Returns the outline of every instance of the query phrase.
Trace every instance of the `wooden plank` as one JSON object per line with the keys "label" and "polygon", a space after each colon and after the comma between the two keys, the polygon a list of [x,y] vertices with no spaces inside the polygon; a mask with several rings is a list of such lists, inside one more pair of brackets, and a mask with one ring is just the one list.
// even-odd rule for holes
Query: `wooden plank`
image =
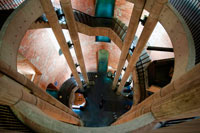
{"label": "wooden plank", "polygon": [[40,1],[45,13],[48,20],[49,24],[52,29],[60,47],[65,57],[75,79],[78,84],[78,85],[81,89],[83,87],[78,73],[76,69],[75,64],[72,57],[71,53],[70,53],[68,45],[65,38],[61,27],[58,21],[58,19],[51,2],[51,0],[40,0]]}
{"label": "wooden plank", "polygon": [[134,67],[141,53],[146,45],[146,44],[154,29],[158,21],[158,18],[161,12],[164,5],[167,1],[168,0],[163,0],[161,4],[159,0],[156,0],[150,12],[150,14],[145,25],[141,35],[139,39],[135,49],[129,63],[125,73],[122,79],[119,87],[117,91],[118,95],[121,92],[129,76],[133,70]]}
{"label": "wooden plank", "polygon": [[60,2],[66,18],[67,22],[68,29],[70,34],[71,39],[74,45],[75,52],[77,57],[78,62],[79,62],[82,73],[83,76],[86,83],[90,83],[89,82],[87,74],[84,60],[82,51],[79,38],[78,33],[76,22],[74,16],[74,14],[72,8],[71,1],[69,0],[61,0]]}
{"label": "wooden plank", "polygon": [[141,16],[143,9],[145,1],[146,0],[138,0],[135,4],[133,8],[133,9],[130,21],[126,35],[123,43],[120,57],[116,73],[113,83],[113,87],[112,88],[114,91],[118,82],[119,77],[121,73],[123,67],[126,60],[127,55],[129,51],[129,49],[131,45],[135,35],[139,22],[139,20]]}

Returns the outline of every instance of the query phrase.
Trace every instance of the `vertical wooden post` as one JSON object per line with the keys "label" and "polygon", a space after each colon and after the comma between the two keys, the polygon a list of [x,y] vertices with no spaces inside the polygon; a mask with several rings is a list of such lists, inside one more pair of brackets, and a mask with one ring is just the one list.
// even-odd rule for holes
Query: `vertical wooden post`
{"label": "vertical wooden post", "polygon": [[113,82],[113,88],[112,86],[113,91],[115,89],[120,75],[123,67],[126,60],[127,55],[129,51],[129,49],[131,45],[135,35],[139,22],[139,20],[141,16],[144,6],[145,2],[145,0],[136,0],[135,5],[134,5],[131,17],[128,28],[126,36],[125,35],[125,40],[124,40],[122,49],[118,65],[116,74]]}
{"label": "vertical wooden post", "polygon": [[58,21],[58,19],[51,2],[51,0],[40,0],[41,4],[43,8],[47,18],[50,26],[52,29],[60,47],[65,57],[75,79],[78,84],[79,87],[82,88],[82,83],[80,79],[79,75],[77,71],[71,54],[69,50],[69,48],[67,44],[66,40],[62,31],[62,29]]}
{"label": "vertical wooden post", "polygon": [[77,59],[80,65],[81,70],[85,81],[86,83],[90,83],[89,82],[87,74],[84,60],[81,47],[79,38],[78,33],[77,27],[73,12],[71,2],[70,0],[61,0],[61,5],[63,9],[66,19],[68,28],[70,35],[71,38],[74,45],[74,48],[76,53]]}
{"label": "vertical wooden post", "polygon": [[117,93],[120,93],[126,82],[126,81],[133,70],[138,59],[142,51],[146,45],[146,44],[154,29],[158,21],[158,18],[161,12],[164,5],[168,0],[156,0],[153,5],[152,10],[151,8],[150,14],[145,25],[141,35],[139,39],[135,49],[134,50],[133,55],[132,55],[127,68],[125,73],[123,77],[119,87],[117,91]]}
{"label": "vertical wooden post", "polygon": [[133,95],[134,94],[133,98],[135,99],[133,99],[134,105],[137,105],[140,101],[141,94],[140,89],[139,81],[138,80],[138,76],[137,78],[138,74],[137,76],[136,66],[133,70],[133,74],[132,74],[134,85],[133,93],[134,91]]}

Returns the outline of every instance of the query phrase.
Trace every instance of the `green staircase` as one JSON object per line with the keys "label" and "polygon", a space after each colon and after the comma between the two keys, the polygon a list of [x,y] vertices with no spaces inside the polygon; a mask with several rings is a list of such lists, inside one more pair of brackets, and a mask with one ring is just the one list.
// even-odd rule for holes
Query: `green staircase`
{"label": "green staircase", "polygon": [[[114,12],[115,0],[97,0],[96,3],[95,13],[95,17],[108,18],[112,19],[113,18]],[[96,36],[96,41],[99,42],[111,42],[110,38],[103,36]]]}

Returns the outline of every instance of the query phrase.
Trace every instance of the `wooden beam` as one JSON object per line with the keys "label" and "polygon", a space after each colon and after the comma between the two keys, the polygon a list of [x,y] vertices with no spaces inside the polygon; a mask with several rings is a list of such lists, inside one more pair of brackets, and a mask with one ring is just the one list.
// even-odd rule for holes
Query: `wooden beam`
{"label": "wooden beam", "polygon": [[[186,71],[191,69],[195,64],[195,52],[194,44],[191,33],[188,28],[186,24],[181,18],[182,18],[175,10],[171,5],[170,3],[167,4],[165,4],[163,9],[158,19],[161,24],[165,29],[169,36],[172,43],[175,56],[175,65],[173,77],[172,81],[173,80],[177,78],[186,72]],[[81,33],[91,36],[96,36],[100,35],[101,36],[108,36],[121,50],[122,46],[122,40],[118,37],[120,36],[114,36],[110,34],[115,34],[110,28],[100,27],[90,27],[84,24],[77,22],[78,31]],[[152,8],[154,0],[148,0],[146,4],[145,5],[145,9],[150,12],[151,7]],[[40,26],[44,24],[37,24],[33,23],[33,27],[31,25],[30,29],[31,27],[40,28],[47,28],[46,23],[44,26]],[[66,29],[66,25],[64,26],[62,25],[64,29]],[[105,32],[102,32],[106,29],[109,29]],[[137,0],[132,0],[134,1],[130,1],[130,2],[134,2]]]}
{"label": "wooden beam", "polygon": [[51,2],[51,0],[40,0],[41,4],[43,8],[49,23],[49,24],[53,31],[56,38],[65,57],[75,79],[78,84],[78,86],[82,89],[83,86],[78,73],[76,69],[75,64],[72,57],[71,53],[70,53],[68,45],[65,38],[61,27],[58,21],[58,19]]}
{"label": "wooden beam", "polygon": [[125,37],[125,39],[123,43],[120,57],[116,73],[113,83],[113,86],[112,88],[114,91],[118,82],[119,77],[121,73],[123,67],[126,60],[127,55],[129,51],[129,49],[131,45],[135,35],[139,22],[139,20],[142,14],[145,2],[145,0],[137,0],[137,1],[134,5],[131,17],[128,28],[127,33]]}
{"label": "wooden beam", "polygon": [[62,110],[35,96],[29,93],[25,87],[11,79],[5,75],[4,75],[0,73],[0,85],[1,83],[0,90],[0,104],[12,106],[21,101],[25,101],[26,102],[36,106],[43,111],[43,112],[52,117],[55,119],[65,122],[77,125],[81,125],[79,124],[81,123],[79,119],[66,112]]}
{"label": "wooden beam", "polygon": [[136,105],[140,102],[141,94],[139,82],[137,73],[136,68],[136,66],[133,70],[133,74],[132,74],[134,86],[133,93],[134,91],[133,95],[134,93],[133,99],[134,97],[133,101],[134,105]]}
{"label": "wooden beam", "polygon": [[[195,49],[194,40],[192,39],[192,35],[186,23],[182,18],[182,17],[172,5],[171,5],[169,1],[167,4],[165,4],[161,13],[161,14],[158,19],[159,19],[160,24],[164,27],[169,36],[172,43],[174,52],[175,60],[174,69],[174,73],[172,79],[172,81],[178,78],[183,74],[195,66]],[[155,0],[147,0],[147,2],[145,6],[145,9],[150,12],[151,9]],[[127,0],[130,2],[134,3],[136,0]]]}
{"label": "wooden beam", "polygon": [[15,71],[9,67],[6,63],[0,62],[0,71],[6,75],[10,76],[8,77],[14,80],[20,84],[24,86],[34,95],[58,108],[76,117],[78,117],[73,111],[63,104],[51,96],[49,95],[43,90],[37,86],[32,82],[24,76],[16,71]]}
{"label": "wooden beam", "polygon": [[74,45],[74,48],[76,53],[77,59],[80,65],[81,70],[85,81],[86,83],[90,83],[89,82],[87,74],[84,60],[82,51],[79,38],[78,33],[77,27],[73,12],[71,2],[71,0],[61,0],[60,2],[66,18],[67,24],[71,39]]}
{"label": "wooden beam", "polygon": [[76,125],[81,125],[81,123],[79,119],[63,111],[48,103],[38,98],[37,97],[37,101],[35,105],[36,106],[43,111],[43,112],[57,120],[58,120],[68,123]]}
{"label": "wooden beam", "polygon": [[155,118],[156,120],[161,121],[191,117],[199,116],[200,114],[200,98],[199,100],[200,94],[200,64],[198,64],[191,70],[183,75],[179,79],[175,80],[160,90],[159,92],[155,93],[136,106],[129,112],[124,115],[121,116],[120,119],[113,123],[113,125],[115,125],[123,123],[134,119],[146,113],[151,112]]}
{"label": "wooden beam", "polygon": [[132,72],[139,57],[142,51],[146,45],[146,44],[154,29],[158,21],[158,18],[161,12],[164,5],[167,1],[168,0],[162,0],[164,1],[158,0],[156,0],[150,12],[150,14],[145,25],[141,35],[139,39],[135,49],[134,50],[133,55],[132,55],[129,63],[125,73],[122,79],[119,87],[117,91],[117,92],[119,95],[124,86],[129,76]]}

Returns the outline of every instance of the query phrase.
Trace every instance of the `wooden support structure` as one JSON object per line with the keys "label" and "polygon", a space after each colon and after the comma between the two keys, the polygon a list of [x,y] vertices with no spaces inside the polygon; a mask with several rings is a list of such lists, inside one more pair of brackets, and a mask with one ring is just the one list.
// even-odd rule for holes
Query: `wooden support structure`
{"label": "wooden support structure", "polygon": [[82,51],[79,38],[78,33],[77,27],[73,12],[71,2],[71,0],[61,0],[60,2],[65,15],[67,24],[71,39],[74,45],[75,52],[77,57],[77,59],[80,65],[81,71],[83,75],[84,79],[86,83],[90,83],[89,82],[87,74],[84,60]]}
{"label": "wooden support structure", "polygon": [[137,0],[134,5],[131,17],[129,24],[129,25],[126,36],[125,35],[125,39],[123,43],[120,57],[116,73],[113,83],[113,86],[112,88],[114,91],[118,82],[119,77],[121,73],[123,67],[126,60],[127,55],[129,51],[129,49],[131,45],[135,35],[139,22],[139,20],[142,14],[145,2],[145,0]]}
{"label": "wooden support structure", "polygon": [[159,92],[155,93],[136,106],[133,107],[129,112],[124,115],[121,116],[117,121],[113,123],[113,125],[117,125],[134,119],[140,116],[149,112],[151,112],[157,121],[161,121],[191,117],[199,116],[200,114],[200,98],[199,100],[200,94],[200,63],[193,68],[193,69],[186,73],[180,78],[176,80],[175,80],[160,90]]}
{"label": "wooden support structure", "polygon": [[81,125],[79,124],[81,123],[79,119],[66,112],[62,110],[35,96],[29,93],[25,87],[13,80],[8,77],[7,76],[0,73],[0,85],[1,83],[0,90],[0,104],[12,106],[21,101],[23,101],[31,104],[34,105],[40,109],[49,116],[61,121],[77,125]]}
{"label": "wooden support structure", "polygon": [[[195,58],[194,60],[195,54],[194,43],[192,39],[192,37],[187,26],[181,18],[180,20],[180,14],[177,14],[171,6],[171,4],[166,3],[168,4],[165,4],[161,13],[161,14],[158,19],[160,23],[165,29],[169,36],[173,46],[173,49],[175,57],[175,66],[174,70],[173,79],[171,80],[175,79],[183,74],[195,65]],[[121,50],[122,48],[122,43],[123,43],[119,36],[110,28],[102,27],[91,27],[85,24],[78,22],[76,22],[77,28],[78,28],[78,32],[85,34],[89,36],[108,36]],[[32,25],[28,28],[32,29],[39,28],[48,28],[50,27],[48,23],[32,23]],[[148,0],[146,4],[145,5],[145,9],[150,12],[151,9],[155,0]],[[61,24],[62,28],[65,29],[68,27],[65,25]],[[138,0],[127,0],[134,3]],[[130,59],[130,55],[128,55],[127,60]]]}
{"label": "wooden support structure", "polygon": [[134,85],[133,83],[134,87],[133,91],[134,93],[133,92],[134,96],[133,99],[134,97],[133,101],[134,105],[137,105],[140,101],[141,95],[139,82],[137,73],[136,68],[136,66],[133,70],[133,74],[132,74]]}
{"label": "wooden support structure", "polygon": [[[184,24],[179,19],[177,14],[172,9],[169,4],[165,4],[164,9],[159,17],[159,20],[168,33],[173,44],[175,56],[175,78],[170,84],[163,88],[158,92],[151,96],[141,103],[135,106],[127,113],[121,117],[121,122],[125,122],[134,119],[135,126],[133,123],[123,127],[126,123],[119,126],[111,126],[103,128],[82,128],[70,125],[51,119],[42,113],[38,112],[38,107],[43,107],[44,105],[36,107],[33,103],[35,104],[38,98],[35,99],[32,95],[24,91],[20,91],[17,85],[10,82],[6,84],[1,84],[0,89],[2,92],[0,95],[1,102],[5,104],[7,102],[10,106],[13,102],[17,103],[12,106],[21,111],[21,115],[24,115],[23,120],[26,124],[32,128],[35,127],[36,131],[41,132],[56,132],[66,131],[73,132],[110,132],[127,132],[133,130],[126,130],[131,127],[138,128],[142,126],[140,122],[145,122],[149,119],[143,119],[139,117],[147,113],[159,120],[164,120],[180,118],[200,115],[200,107],[199,103],[200,89],[199,77],[200,73],[200,65],[197,66],[189,72],[185,74],[184,73],[194,66],[194,56],[190,56],[196,53],[190,48],[192,43],[188,35],[188,31],[184,29]],[[71,111],[55,99],[45,93],[45,92],[35,85],[22,75],[16,72],[16,57],[20,43],[21,38],[24,36],[25,32],[31,24],[33,22],[43,13],[39,0],[29,0],[24,2],[28,5],[19,6],[23,10],[17,9],[15,12],[8,20],[2,29],[0,37],[0,71],[28,89],[36,96],[40,97],[41,101],[48,102],[47,104],[57,107],[63,111]],[[118,42],[118,46],[122,46],[120,38],[116,36],[114,32],[108,28],[93,28],[86,26],[83,27],[84,24],[78,24],[78,30],[88,35],[103,34],[109,34],[114,42]],[[15,87],[16,91],[10,91],[7,94],[8,89],[4,89],[3,86]],[[154,0],[148,0],[146,8],[149,11]],[[56,19],[51,20],[52,24],[58,25]],[[18,23],[19,20],[23,21],[26,20],[26,23]],[[3,75],[0,74],[0,80]],[[43,4],[47,2],[43,0]],[[20,15],[23,11],[24,15]],[[127,0],[130,1],[137,1],[135,0]],[[12,94],[12,97],[7,96]],[[160,2],[163,0],[157,0]],[[154,121],[154,119],[148,122]],[[143,126],[148,123],[144,123]],[[49,106],[45,104],[46,107]]]}
{"label": "wooden support structure", "polygon": [[6,75],[10,78],[14,80],[20,84],[24,86],[34,95],[45,101],[62,110],[65,112],[66,112],[76,117],[78,117],[77,114],[76,114],[70,109],[66,106],[54,98],[46,93],[46,92],[37,86],[32,82],[24,76],[16,71],[12,70],[9,66],[2,62],[0,62],[0,71]]}
{"label": "wooden support structure", "polygon": [[75,79],[78,84],[78,86],[82,89],[83,86],[78,73],[75,66],[71,53],[70,53],[68,45],[65,38],[61,27],[58,21],[58,19],[51,2],[51,0],[40,0],[42,6],[48,20],[49,24],[52,29],[60,47],[65,57]]}
{"label": "wooden support structure", "polygon": [[158,18],[163,8],[164,4],[166,4],[167,0],[162,0],[164,1],[159,0],[155,0],[154,3],[154,4],[150,12],[150,14],[145,25],[141,35],[139,39],[135,49],[134,50],[133,55],[132,55],[129,63],[125,73],[122,79],[119,87],[117,91],[118,95],[120,93],[124,86],[129,76],[132,72],[139,57],[142,51],[146,45],[146,44],[154,29],[158,21]]}

